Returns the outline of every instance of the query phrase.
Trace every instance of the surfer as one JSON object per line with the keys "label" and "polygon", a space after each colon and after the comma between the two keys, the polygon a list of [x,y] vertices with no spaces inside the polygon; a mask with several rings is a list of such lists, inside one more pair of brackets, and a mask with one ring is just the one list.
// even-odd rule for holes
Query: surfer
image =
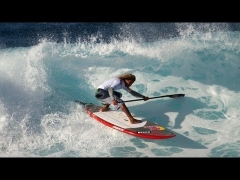
{"label": "surfer", "polygon": [[125,90],[132,95],[136,97],[143,98],[144,100],[145,101],[149,99],[149,97],[142,95],[135,91],[130,88],[130,86],[134,83],[136,79],[135,75],[134,75],[130,73],[126,73],[115,78],[112,78],[107,80],[98,86],[95,96],[97,99],[105,103],[103,107],[99,110],[102,112],[110,110],[109,109],[110,104],[111,104],[117,109],[121,108],[125,113],[128,117],[131,123],[131,124],[140,123],[141,121],[134,118],[131,114],[129,110],[121,98],[123,94],[120,94],[122,93],[115,91],[119,89],[123,89]]}

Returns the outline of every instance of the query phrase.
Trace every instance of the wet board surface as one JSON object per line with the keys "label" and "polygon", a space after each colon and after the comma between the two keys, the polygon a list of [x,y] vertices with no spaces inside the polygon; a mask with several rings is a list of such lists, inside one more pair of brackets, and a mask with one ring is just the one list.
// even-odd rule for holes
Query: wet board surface
{"label": "wet board surface", "polygon": [[154,123],[149,120],[138,118],[134,116],[134,118],[135,118],[142,121],[141,123],[133,124],[131,124],[128,118],[124,112],[120,109],[121,110],[111,110],[103,112],[99,112],[101,106],[95,105],[91,103],[86,103],[76,100],[74,101],[76,102],[83,106],[87,114],[96,120],[104,124],[105,125],[117,130],[137,137],[151,139],[166,139],[171,138],[176,136],[175,134],[166,128],[158,124]]}

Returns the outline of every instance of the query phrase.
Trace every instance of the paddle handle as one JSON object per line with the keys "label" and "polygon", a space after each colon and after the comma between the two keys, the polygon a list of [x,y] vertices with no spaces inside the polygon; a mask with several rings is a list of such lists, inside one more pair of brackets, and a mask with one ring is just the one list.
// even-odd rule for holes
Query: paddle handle
{"label": "paddle handle", "polygon": [[[167,95],[154,97],[150,97],[149,99],[162,98],[166,97],[173,98],[183,97],[186,95],[184,94],[173,94],[171,95]],[[123,102],[127,102],[138,101],[145,100],[143,98],[141,99],[129,100]]]}

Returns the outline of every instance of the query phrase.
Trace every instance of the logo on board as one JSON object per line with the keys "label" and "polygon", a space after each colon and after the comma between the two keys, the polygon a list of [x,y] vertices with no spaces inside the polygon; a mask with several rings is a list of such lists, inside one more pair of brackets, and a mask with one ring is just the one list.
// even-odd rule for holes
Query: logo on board
{"label": "logo on board", "polygon": [[155,126],[144,126],[144,128],[149,128],[151,131],[156,130],[165,130],[165,128],[161,126],[157,125]]}

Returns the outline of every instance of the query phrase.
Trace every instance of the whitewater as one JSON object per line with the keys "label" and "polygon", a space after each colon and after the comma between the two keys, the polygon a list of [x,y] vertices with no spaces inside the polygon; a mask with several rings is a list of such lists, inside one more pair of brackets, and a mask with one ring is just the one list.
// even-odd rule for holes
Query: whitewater
{"label": "whitewater", "polygon": [[[239,81],[240,73],[240,30],[229,30],[228,24],[208,23],[176,23],[178,35],[147,41],[137,37],[124,36],[124,38],[118,38],[114,34],[106,42],[100,34],[90,34],[87,39],[75,36],[75,41],[70,40],[68,32],[64,31],[62,41],[57,41],[53,38],[39,37],[32,45],[4,46],[2,41],[0,47],[0,157],[240,157],[240,85]],[[176,99],[168,98],[151,99],[147,101],[126,102],[126,105],[134,116],[143,117],[164,126],[177,135],[173,138],[164,140],[151,140],[139,138],[118,131],[102,124],[87,115],[82,107],[73,100],[77,100],[100,105],[94,96],[97,86],[107,79],[127,72],[133,73],[136,77],[136,81],[130,88],[146,96],[151,97],[175,94],[185,94],[185,97]],[[125,92],[120,90],[123,95],[122,100],[132,100],[136,98]],[[161,33],[153,28],[151,33]],[[126,31],[127,22],[124,26]]]}

